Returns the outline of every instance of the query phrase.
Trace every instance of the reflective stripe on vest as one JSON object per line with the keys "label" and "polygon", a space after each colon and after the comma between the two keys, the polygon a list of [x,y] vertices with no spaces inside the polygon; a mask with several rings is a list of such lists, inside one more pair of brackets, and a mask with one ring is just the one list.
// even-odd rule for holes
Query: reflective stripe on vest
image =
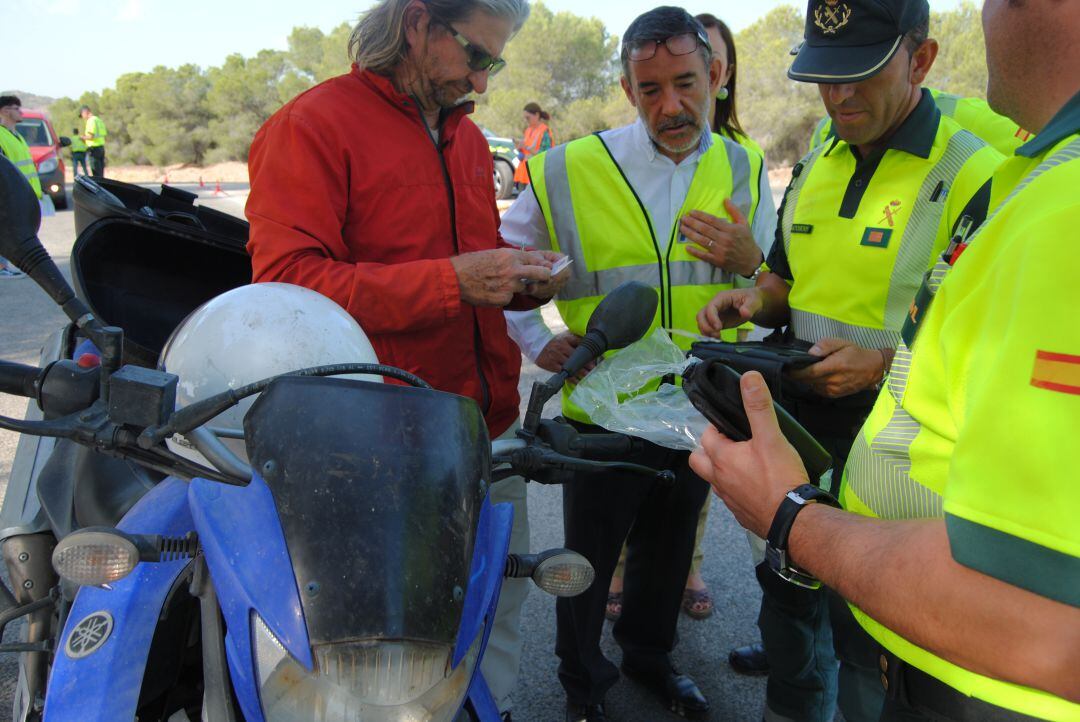
{"label": "reflective stripe on vest", "polygon": [[[549,150],[545,155],[543,166],[544,184],[548,201],[543,210],[549,214],[556,238],[559,251],[577,259],[585,259],[585,254],[575,212],[567,166],[567,150],[570,144],[564,144]],[[596,270],[575,267],[572,279],[564,286],[559,295],[561,301],[570,301],[605,295],[624,282],[633,280],[656,286],[657,263],[652,263]],[[750,156],[745,147],[732,142],[727,147],[732,176],[732,202],[750,218],[756,201]],[[732,274],[707,263],[696,261],[672,261],[667,264],[670,287],[727,284],[732,283]],[[641,212],[636,208],[626,208],[631,213]],[[677,236],[677,223],[670,235]]]}
{"label": "reflective stripe on vest", "polygon": [[[570,331],[584,335],[589,317],[602,298],[626,281],[637,280],[658,290],[661,300],[649,331],[659,327],[697,332],[696,315],[718,291],[732,288],[733,276],[691,256],[679,238],[679,220],[691,210],[700,210],[727,219],[724,200],[729,198],[753,221],[760,179],[754,169],[763,167],[762,158],[733,141],[714,136],[714,145],[701,156],[685,199],[670,228],[658,229],[600,136],[591,136],[551,149],[527,162],[533,190],[547,223],[551,248],[572,256],[571,278],[556,297],[556,304]],[[569,393],[564,393],[563,413],[570,418],[588,423],[588,414],[569,402]],[[678,336],[673,341],[687,349],[692,340]],[[735,329],[726,335],[734,340]]]}
{"label": "reflective stripe on vest", "polygon": [[[921,429],[919,423],[902,408],[902,401],[907,388],[913,355],[912,349],[901,340],[885,387],[896,405],[890,420],[871,442],[867,441],[865,433],[858,433],[849,458],[845,480],[850,491],[877,516],[887,519],[903,519],[933,517],[940,518],[943,514],[943,501],[940,495],[911,478],[910,449]],[[1042,174],[1066,162],[1080,158],[1080,139],[1070,143],[1036,167],[990,215],[969,240],[969,245],[975,242],[983,228],[1018,194]],[[927,282],[932,294],[936,293],[952,266],[940,259],[929,275]]]}
{"label": "reflective stripe on vest", "polygon": [[[846,339],[867,348],[895,348],[900,341],[900,335],[912,298],[904,283],[909,279],[920,277],[933,250],[946,203],[930,201],[936,189],[945,185],[957,175],[968,159],[986,145],[967,130],[960,130],[951,137],[941,158],[925,177],[917,196],[893,268],[880,329],[843,323],[824,316],[793,307],[791,311],[792,328],[797,339],[814,343],[828,336]],[[782,234],[785,249],[790,257],[791,247],[791,231],[800,194],[790,192],[785,204]],[[792,188],[801,191],[817,160],[823,154],[825,146],[821,146],[808,157],[806,164]]]}

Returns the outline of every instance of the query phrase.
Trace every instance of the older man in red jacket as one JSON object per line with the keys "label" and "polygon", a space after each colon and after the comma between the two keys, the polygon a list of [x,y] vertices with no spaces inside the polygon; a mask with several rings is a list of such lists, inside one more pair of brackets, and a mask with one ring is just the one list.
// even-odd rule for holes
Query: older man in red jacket
{"label": "older man in red jacket", "polygon": [[[474,104],[462,101],[470,92],[484,93],[490,75],[502,68],[501,51],[528,16],[528,0],[382,0],[362,18],[351,39],[352,72],[321,84],[294,99],[271,118],[257,134],[250,152],[251,192],[247,206],[254,280],[287,282],[318,290],[352,313],[369,336],[381,362],[416,373],[438,389],[471,397],[482,407],[492,438],[508,433],[518,417],[520,353],[507,334],[502,308],[532,308],[554,295],[564,278],[550,276],[553,254],[512,249],[501,238],[494,196],[492,160],[486,139],[468,116]],[[526,586],[512,583],[505,588],[483,669],[501,709],[507,710],[520,656],[519,616]],[[493,499],[515,503],[514,551],[528,551],[524,483],[519,479],[493,487]]]}

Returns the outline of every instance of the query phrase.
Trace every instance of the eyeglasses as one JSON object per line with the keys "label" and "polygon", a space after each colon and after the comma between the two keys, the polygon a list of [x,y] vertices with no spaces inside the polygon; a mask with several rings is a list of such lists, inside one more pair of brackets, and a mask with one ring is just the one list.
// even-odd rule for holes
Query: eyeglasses
{"label": "eyeglasses", "polygon": [[693,53],[701,46],[706,47],[711,53],[712,49],[708,39],[695,32],[689,32],[661,39],[650,39],[631,41],[627,46],[628,57],[630,61],[638,62],[648,60],[654,57],[659,47],[662,43],[673,56],[681,56]]}
{"label": "eyeglasses", "polygon": [[481,72],[486,71],[492,76],[498,74],[506,65],[505,59],[498,57],[493,57],[489,52],[465,38],[457,30],[447,23],[442,23],[450,32],[452,36],[461,46],[466,54],[466,64],[473,72]]}

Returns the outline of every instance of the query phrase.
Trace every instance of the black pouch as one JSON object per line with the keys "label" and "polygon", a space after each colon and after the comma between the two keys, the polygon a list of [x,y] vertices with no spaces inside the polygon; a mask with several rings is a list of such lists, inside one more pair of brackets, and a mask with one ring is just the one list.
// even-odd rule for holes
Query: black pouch
{"label": "black pouch", "polygon": [[787,371],[803,369],[823,359],[808,353],[813,344],[796,340],[784,341],[766,339],[762,341],[733,343],[719,341],[693,343],[689,355],[704,360],[718,360],[741,374],[754,369],[762,374],[775,400],[782,403],[791,395],[803,395],[806,387],[785,377]]}
{"label": "black pouch", "polygon": [[[731,368],[722,359],[712,358],[693,365],[684,372],[683,388],[691,402],[717,429],[733,440],[744,441],[751,438],[751,429],[743,406],[740,383],[741,373]],[[774,400],[774,408],[781,431],[798,452],[812,483],[816,483],[832,466],[832,457],[812,435],[795,420],[785,409]]]}

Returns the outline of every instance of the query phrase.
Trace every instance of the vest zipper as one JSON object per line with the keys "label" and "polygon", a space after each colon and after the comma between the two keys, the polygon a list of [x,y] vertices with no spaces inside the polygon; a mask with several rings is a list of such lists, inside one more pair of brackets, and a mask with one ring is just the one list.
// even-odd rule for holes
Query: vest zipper
{"label": "vest zipper", "polygon": [[[452,238],[455,254],[460,253],[459,241],[456,220],[456,205],[451,178],[442,149],[433,134],[424,117],[420,104],[414,96],[412,100],[416,106],[419,119],[438,155],[446,188],[450,211]],[[470,308],[474,327],[474,350],[475,364],[481,387],[481,409],[485,415],[490,412],[492,404],[490,386],[482,367],[482,357],[480,341],[480,326],[476,311]]]}

